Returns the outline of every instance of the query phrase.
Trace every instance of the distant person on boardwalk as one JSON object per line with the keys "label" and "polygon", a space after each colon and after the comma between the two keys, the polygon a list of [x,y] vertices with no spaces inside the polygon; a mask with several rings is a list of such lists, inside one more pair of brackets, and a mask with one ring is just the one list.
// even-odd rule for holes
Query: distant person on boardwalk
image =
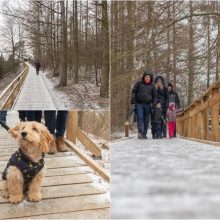
{"label": "distant person on boardwalk", "polygon": [[149,120],[151,112],[152,107],[155,103],[156,91],[154,85],[152,84],[153,80],[153,74],[150,70],[145,70],[144,72],[141,80],[137,81],[132,90],[131,100],[131,104],[135,105],[135,109],[137,116],[138,135],[138,139],[147,139],[147,133],[149,124]]}
{"label": "distant person on boardwalk", "polygon": [[[176,109],[174,110],[178,111],[180,108],[180,100],[177,92],[175,90],[174,92],[173,85],[172,83],[168,83],[169,99],[169,103],[173,103],[174,101],[175,105],[175,106]],[[175,123],[174,137],[176,137],[176,120]]]}
{"label": "distant person on boardwalk", "polygon": [[40,69],[41,66],[39,61],[36,61],[35,63],[36,73],[38,76]]}

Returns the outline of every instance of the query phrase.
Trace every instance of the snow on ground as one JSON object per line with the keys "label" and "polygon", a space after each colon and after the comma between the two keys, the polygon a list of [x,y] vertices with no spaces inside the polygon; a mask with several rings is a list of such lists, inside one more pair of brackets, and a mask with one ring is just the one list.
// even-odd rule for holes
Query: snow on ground
{"label": "snow on ground", "polygon": [[152,140],[154,139],[140,140],[135,137],[124,141],[119,141],[111,144],[111,206],[112,218],[121,218],[126,219],[130,218],[157,219],[166,218],[170,219],[189,218],[220,218],[220,211],[219,207],[220,201],[220,148],[212,146],[178,138],[174,139]]}
{"label": "snow on ground", "polygon": [[[49,89],[52,97],[58,97],[58,98],[62,103],[61,107],[62,106],[64,105],[66,109],[75,109],[92,110],[109,109],[109,99],[103,99],[99,97],[99,92],[100,88],[93,84],[86,81],[83,81],[76,85],[69,85],[64,88],[59,87],[59,78],[51,76],[53,75],[47,72],[43,72],[45,73],[42,73],[43,78]],[[57,106],[59,110],[59,102]]]}
{"label": "snow on ground", "polygon": [[[78,147],[85,153],[95,160],[95,162],[99,164],[101,166],[110,174],[110,157],[109,142],[97,136],[90,133],[85,132],[85,133],[101,150],[102,159],[95,159],[90,151],[89,151],[77,140],[76,146]],[[106,193],[105,196],[106,200],[110,200],[110,194],[109,192],[110,188],[110,184],[101,177],[100,176],[100,175],[95,172],[93,173],[97,175],[90,175],[93,181],[93,185],[101,190],[104,190],[109,193]]]}

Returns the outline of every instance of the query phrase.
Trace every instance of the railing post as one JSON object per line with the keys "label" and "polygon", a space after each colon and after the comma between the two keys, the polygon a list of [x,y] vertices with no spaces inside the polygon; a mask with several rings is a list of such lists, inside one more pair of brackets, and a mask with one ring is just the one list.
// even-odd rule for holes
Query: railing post
{"label": "railing post", "polygon": [[185,112],[184,115],[186,114],[186,117],[184,121],[184,135],[185,137],[189,137],[190,136],[189,127],[189,116],[188,112]]}
{"label": "railing post", "polygon": [[78,123],[78,112],[76,111],[69,111],[68,116],[67,124],[67,128],[66,137],[75,144],[76,144],[77,133]]}
{"label": "railing post", "polygon": [[[211,131],[211,140],[214,141],[219,141],[219,104],[218,100],[216,103],[214,100],[215,104],[211,106],[213,107],[211,108],[212,112]],[[215,101],[215,97],[217,101],[219,94],[220,96],[219,89],[220,88],[215,88],[213,89],[212,90],[212,96]]]}
{"label": "railing post", "polygon": [[[208,139],[208,113],[209,115],[208,111],[208,107],[206,108],[202,111],[201,112],[201,129],[202,133],[201,135],[201,139],[206,140]],[[204,96],[206,97],[203,97],[203,103],[207,102],[209,97],[208,96]]]}
{"label": "railing post", "polygon": [[196,101],[195,112],[195,138],[200,139],[201,137],[201,122],[200,117],[201,119],[201,114],[199,110],[200,110],[201,103],[200,99],[199,101]]}
{"label": "railing post", "polygon": [[193,137],[192,132],[192,116],[191,118],[189,114],[188,120],[188,124],[187,137],[191,137],[189,138]]}
{"label": "railing post", "polygon": [[127,120],[124,125],[125,137],[129,137],[129,122]]}

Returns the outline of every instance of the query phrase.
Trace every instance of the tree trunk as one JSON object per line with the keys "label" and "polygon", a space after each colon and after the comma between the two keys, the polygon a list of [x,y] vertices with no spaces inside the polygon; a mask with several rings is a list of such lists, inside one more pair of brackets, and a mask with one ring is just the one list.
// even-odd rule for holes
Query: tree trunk
{"label": "tree trunk", "polygon": [[189,2],[190,11],[189,28],[189,42],[188,47],[189,45],[188,53],[189,51],[188,60],[188,94],[188,105],[192,103],[193,99],[193,93],[194,75],[194,50],[193,33],[193,10],[192,1]]}
{"label": "tree trunk", "polygon": [[62,72],[61,76],[60,85],[64,87],[67,86],[67,28],[65,12],[65,1],[60,1],[61,11],[61,17],[62,31],[61,35],[62,43]]}
{"label": "tree trunk", "polygon": [[109,82],[110,64],[110,55],[109,34],[109,30],[108,11],[108,6],[107,1],[102,1],[102,22],[103,40],[103,46],[104,50],[103,55],[103,71],[102,75],[100,93],[100,97],[107,98],[109,97]]}
{"label": "tree trunk", "polygon": [[75,72],[74,83],[77,84],[78,84],[79,78],[78,80],[79,64],[79,50],[78,33],[78,1],[74,1],[74,37],[75,53],[75,59],[74,74]]}

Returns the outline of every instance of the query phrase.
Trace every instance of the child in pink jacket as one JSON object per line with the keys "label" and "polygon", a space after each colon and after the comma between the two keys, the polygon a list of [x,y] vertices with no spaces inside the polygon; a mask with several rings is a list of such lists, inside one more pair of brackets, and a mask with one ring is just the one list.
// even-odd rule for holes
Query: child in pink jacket
{"label": "child in pink jacket", "polygon": [[167,112],[168,126],[169,134],[169,138],[173,138],[174,137],[174,133],[176,128],[176,106],[174,102],[170,102],[172,103],[169,103],[169,106]]}

